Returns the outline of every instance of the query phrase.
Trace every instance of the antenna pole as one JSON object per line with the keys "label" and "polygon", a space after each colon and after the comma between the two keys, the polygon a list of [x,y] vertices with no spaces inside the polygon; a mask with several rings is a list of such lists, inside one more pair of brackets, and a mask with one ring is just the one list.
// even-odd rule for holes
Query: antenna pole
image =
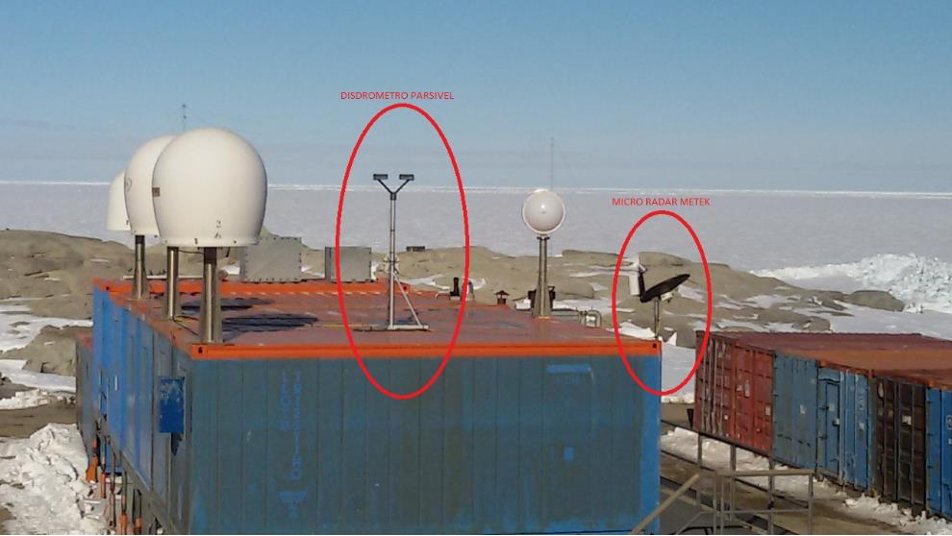
{"label": "antenna pole", "polygon": [[390,217],[389,240],[389,275],[388,304],[388,328],[393,330],[394,324],[395,295],[394,297],[395,283],[396,259],[396,240],[395,236],[396,216],[396,204],[397,196],[396,192],[390,192]]}
{"label": "antenna pole", "polygon": [[133,286],[133,298],[137,300],[143,299],[149,295],[145,261],[145,239],[144,235],[135,235],[134,255],[135,255],[134,263]]}
{"label": "antenna pole", "polygon": [[547,245],[549,238],[548,236],[539,236],[539,262],[537,287],[532,312],[533,316],[538,317],[547,317],[551,316],[551,303],[547,281]]}
{"label": "antenna pole", "polygon": [[554,189],[554,137],[550,137],[550,189]]}
{"label": "antenna pole", "polygon": [[182,132],[185,132],[187,129],[187,106],[184,102],[181,106],[181,114],[182,128]]}

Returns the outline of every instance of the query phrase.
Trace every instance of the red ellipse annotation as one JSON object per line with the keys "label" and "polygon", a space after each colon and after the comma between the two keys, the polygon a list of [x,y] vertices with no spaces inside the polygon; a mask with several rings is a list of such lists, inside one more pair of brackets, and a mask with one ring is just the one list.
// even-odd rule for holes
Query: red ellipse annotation
{"label": "red ellipse annotation", "polygon": [[[619,354],[628,373],[639,386],[646,391],[658,396],[666,396],[676,393],[686,385],[696,373],[705,349],[707,347],[711,329],[712,317],[712,293],[710,269],[702,244],[694,230],[686,220],[676,213],[668,210],[656,210],[646,214],[633,225],[619,251],[614,272],[612,290],[612,318],[614,334]],[[616,302],[618,281],[621,265],[628,246],[635,233],[643,223],[653,217],[662,215],[672,217],[680,223],[688,231],[696,246],[700,255],[706,279],[707,309],[705,330],[702,344],[696,349],[697,356],[690,372],[677,386],[666,390],[657,390],[645,384],[632,369],[624,352],[623,346],[619,331]]]}
{"label": "red ellipse annotation", "polygon": [[[465,243],[465,260],[462,289],[468,288],[470,265],[470,241],[467,208],[464,189],[458,164],[452,149],[444,133],[434,118],[421,108],[409,103],[401,102],[387,106],[375,114],[361,132],[350,155],[343,179],[339,198],[335,231],[335,273],[340,273],[340,244],[342,213],[346,191],[351,171],[360,147],[369,131],[382,116],[398,108],[406,108],[423,116],[432,126],[440,138],[446,150],[455,174],[461,203]],[[456,323],[444,356],[436,372],[425,384],[415,391],[402,394],[392,392],[378,382],[369,371],[357,348],[348,320],[341,280],[337,280],[338,301],[343,324],[350,347],[363,373],[376,389],[390,398],[402,400],[412,399],[424,393],[437,381],[447,365],[457,340],[464,316],[466,304],[466,292],[462,292]]]}

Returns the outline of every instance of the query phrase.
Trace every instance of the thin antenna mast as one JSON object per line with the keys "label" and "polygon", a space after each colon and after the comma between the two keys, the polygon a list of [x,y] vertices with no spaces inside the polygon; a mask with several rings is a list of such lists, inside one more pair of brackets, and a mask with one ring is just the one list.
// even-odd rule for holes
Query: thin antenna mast
{"label": "thin antenna mast", "polygon": [[550,137],[550,189],[554,189],[554,137]]}
{"label": "thin antenna mast", "polygon": [[185,132],[187,129],[187,106],[184,102],[181,106],[181,112],[182,132]]}

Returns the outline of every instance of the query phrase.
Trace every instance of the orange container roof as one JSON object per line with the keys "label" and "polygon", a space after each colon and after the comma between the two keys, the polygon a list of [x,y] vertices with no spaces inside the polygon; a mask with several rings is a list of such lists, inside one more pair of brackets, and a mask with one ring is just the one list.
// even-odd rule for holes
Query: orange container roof
{"label": "orange container roof", "polygon": [[[126,281],[95,281],[99,288],[109,291],[113,299],[125,306],[196,359],[289,358],[352,357],[339,308],[336,284],[323,281],[310,281],[298,283],[243,283],[227,281],[220,284],[225,345],[207,345],[199,343],[198,328],[200,280],[181,280],[183,316],[174,322],[165,319],[162,311],[164,283],[151,282],[152,298],[136,302],[129,299],[131,284]],[[466,309],[452,357],[551,356],[617,356],[617,345],[611,331],[562,320],[532,318],[530,314],[495,305],[479,305],[469,302]],[[460,303],[434,293],[408,290],[413,304],[422,322],[429,325],[429,331],[370,331],[385,324],[387,315],[387,293],[385,280],[371,283],[345,284],[343,288],[348,319],[360,356],[369,358],[444,357],[457,320]],[[624,337],[623,345],[628,356],[659,355],[660,350],[658,342]],[[410,317],[401,295],[397,295],[397,319]]]}

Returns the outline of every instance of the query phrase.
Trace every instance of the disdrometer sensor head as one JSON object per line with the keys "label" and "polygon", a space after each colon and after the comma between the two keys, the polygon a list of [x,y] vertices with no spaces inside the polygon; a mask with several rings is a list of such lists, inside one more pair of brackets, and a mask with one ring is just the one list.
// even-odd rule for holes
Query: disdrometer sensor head
{"label": "disdrometer sensor head", "polygon": [[157,160],[163,151],[176,136],[166,135],[148,141],[138,148],[131,159],[125,173],[125,203],[132,234],[145,236],[150,235],[154,236],[159,234],[152,202],[152,181],[153,173]]}
{"label": "disdrometer sensor head", "polygon": [[166,246],[216,248],[257,244],[264,218],[267,194],[267,176],[263,162],[254,147],[241,136],[223,128],[199,128],[179,135],[162,153],[156,165],[151,185],[152,202],[162,241]]}
{"label": "disdrometer sensor head", "polygon": [[125,203],[125,170],[115,176],[110,185],[108,196],[106,224],[107,231],[127,232],[131,230]]}
{"label": "disdrometer sensor head", "polygon": [[525,201],[522,210],[522,215],[524,222],[528,228],[538,235],[546,236],[556,231],[563,223],[565,216],[565,205],[559,196],[553,191],[546,189],[536,189]]}

